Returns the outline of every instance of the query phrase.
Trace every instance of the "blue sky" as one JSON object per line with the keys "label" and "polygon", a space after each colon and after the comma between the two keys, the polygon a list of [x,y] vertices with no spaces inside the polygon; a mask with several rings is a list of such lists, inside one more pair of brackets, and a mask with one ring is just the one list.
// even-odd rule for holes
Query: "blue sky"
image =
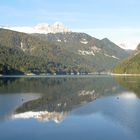
{"label": "blue sky", "polygon": [[107,37],[116,43],[121,42],[139,42],[140,32],[140,0],[83,0],[28,0],[0,0],[0,25],[7,26],[33,26],[39,23],[46,22],[50,24],[54,22],[59,21],[63,22],[67,27],[75,31],[84,32],[88,33],[98,38],[102,38]]}

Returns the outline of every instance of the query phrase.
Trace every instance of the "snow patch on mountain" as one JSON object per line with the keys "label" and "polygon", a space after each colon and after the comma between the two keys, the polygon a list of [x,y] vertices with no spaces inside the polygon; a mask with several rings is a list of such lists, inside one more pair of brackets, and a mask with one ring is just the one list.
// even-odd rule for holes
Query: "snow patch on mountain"
{"label": "snow patch on mountain", "polygon": [[110,57],[116,59],[120,60],[119,59],[119,58],[115,56],[112,55],[112,56],[104,53],[105,56]]}
{"label": "snow patch on mountain", "polygon": [[61,40],[59,39],[57,39],[57,42],[61,42]]}
{"label": "snow patch on mountain", "polygon": [[91,50],[96,53],[101,51],[101,49],[97,47],[95,45],[91,47]]}
{"label": "snow patch on mountain", "polygon": [[78,50],[78,54],[81,55],[94,55],[92,56],[96,55],[92,52],[94,51],[88,51],[82,50]]}
{"label": "snow patch on mountain", "polygon": [[113,56],[111,57],[119,60],[119,58],[115,56]]}
{"label": "snow patch on mountain", "polygon": [[81,55],[93,55],[94,57],[95,54],[100,52],[101,50],[101,49],[97,47],[94,45],[95,46],[90,46],[92,47],[88,50],[78,50],[78,54]]}
{"label": "snow patch on mountain", "polygon": [[83,44],[88,44],[88,41],[86,39],[82,39],[80,42]]}

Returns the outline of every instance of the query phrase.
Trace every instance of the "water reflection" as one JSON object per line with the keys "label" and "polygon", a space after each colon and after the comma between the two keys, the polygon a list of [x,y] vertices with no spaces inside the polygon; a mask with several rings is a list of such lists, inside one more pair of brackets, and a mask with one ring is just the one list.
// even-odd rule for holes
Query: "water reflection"
{"label": "water reflection", "polygon": [[[38,78],[40,77],[32,78],[0,78],[0,133],[0,139],[9,139],[13,138],[20,139],[28,139],[28,138],[36,140],[41,138],[45,140],[46,138],[55,140],[59,138],[62,139],[77,139],[84,140],[97,139],[101,140],[105,138],[109,140],[125,140],[123,139],[132,140],[139,140],[140,138],[139,129],[140,131],[140,102],[139,98],[140,92],[140,78],[136,77],[114,77],[116,78],[108,77],[97,76],[95,77],[85,77],[69,78],[65,77],[57,78]],[[10,130],[7,136],[7,129]],[[33,126],[37,129],[33,129],[32,125]],[[24,138],[22,136],[24,133]],[[18,135],[19,137],[15,137]]]}
{"label": "water reflection", "polygon": [[136,94],[129,92],[131,93],[125,92],[127,93],[123,93],[123,94],[119,96],[125,99],[130,99],[130,100],[134,99],[138,99],[137,98]]}
{"label": "water reflection", "polygon": [[[0,115],[2,119],[7,114],[12,118],[16,119],[21,118],[25,119],[30,118],[35,118],[35,119],[44,121],[53,120],[56,122],[61,122],[69,113],[69,112],[75,108],[82,106],[99,98],[103,96],[108,96],[115,93],[119,92],[120,89],[116,82],[110,77],[102,77],[101,81],[99,77],[89,78],[66,78],[60,77],[62,78],[6,78],[0,80],[0,90],[1,92],[0,97],[4,96],[3,97],[7,98],[5,95],[11,96],[10,97],[11,102],[8,102],[9,107],[14,102],[16,105],[5,113]],[[7,102],[3,103],[2,101],[3,106],[6,106]],[[15,96],[16,93],[19,96]],[[33,95],[35,96],[30,96]]]}
{"label": "water reflection", "polygon": [[123,76],[125,77],[115,77],[115,79],[120,85],[124,87],[130,91],[134,92],[139,99],[140,97],[140,77],[133,77],[129,76],[127,77]]}
{"label": "water reflection", "polygon": [[35,112],[31,111],[22,113],[16,114],[14,114],[12,115],[12,119],[32,119],[30,118],[36,119],[40,122],[45,122],[54,121],[56,123],[61,123],[68,114],[67,112],[60,112],[62,113],[58,112],[54,112],[42,111]]}

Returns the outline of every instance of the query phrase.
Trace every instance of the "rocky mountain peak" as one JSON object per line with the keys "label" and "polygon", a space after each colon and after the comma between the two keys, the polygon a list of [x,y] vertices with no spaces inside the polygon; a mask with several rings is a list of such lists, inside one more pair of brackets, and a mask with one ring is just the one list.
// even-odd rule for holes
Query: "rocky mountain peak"
{"label": "rocky mountain peak", "polygon": [[64,25],[64,24],[60,22],[56,22],[52,24],[44,23],[40,23],[36,25],[31,27],[27,26],[23,26],[17,27],[18,26],[12,27],[2,27],[0,28],[9,29],[15,31],[27,33],[37,33],[42,34],[53,33],[57,33],[61,32],[62,33],[71,32],[71,30]]}
{"label": "rocky mountain peak", "polygon": [[35,26],[35,29],[40,33],[46,33],[44,34],[49,33],[56,33],[60,32],[64,33],[62,32],[66,33],[64,32],[70,32],[71,30],[66,27],[63,23],[59,22],[55,22],[54,24],[42,23],[39,24]]}

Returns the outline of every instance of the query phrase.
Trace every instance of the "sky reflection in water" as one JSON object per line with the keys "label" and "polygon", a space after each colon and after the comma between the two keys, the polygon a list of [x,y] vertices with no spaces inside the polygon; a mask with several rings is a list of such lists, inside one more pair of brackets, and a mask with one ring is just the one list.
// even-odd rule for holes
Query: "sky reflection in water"
{"label": "sky reflection in water", "polygon": [[[140,95],[139,82],[139,78],[129,77],[128,78],[124,77],[115,78],[109,77],[97,77],[71,78],[64,77],[58,78],[1,78],[0,81],[0,139],[4,140],[13,139],[35,139],[35,140],[39,139],[43,140],[48,139],[78,139],[83,140],[94,139],[103,140],[101,139],[116,140],[125,140],[123,139],[132,140],[139,140],[140,138],[139,129],[140,131],[140,103],[139,99]],[[132,80],[136,82],[129,82]]]}

